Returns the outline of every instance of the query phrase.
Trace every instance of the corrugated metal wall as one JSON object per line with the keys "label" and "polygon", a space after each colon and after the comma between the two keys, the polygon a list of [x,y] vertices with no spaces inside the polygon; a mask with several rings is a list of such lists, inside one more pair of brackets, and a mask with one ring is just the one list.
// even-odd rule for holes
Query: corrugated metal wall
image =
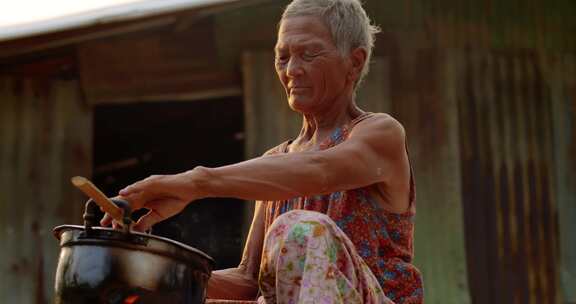
{"label": "corrugated metal wall", "polygon": [[425,302],[429,304],[467,304],[471,302],[466,262],[465,233],[461,189],[461,163],[460,158],[458,105],[454,90],[458,75],[452,71],[456,59],[450,51],[431,48],[407,47],[399,49],[398,53],[390,57],[391,64],[390,91],[392,102],[392,113],[405,126],[416,184],[415,253],[415,263],[423,273],[424,279]]}
{"label": "corrugated metal wall", "polygon": [[565,54],[560,56],[552,57],[544,62],[552,89],[552,94],[554,137],[554,160],[556,171],[556,197],[558,204],[559,240],[560,256],[558,260],[560,269],[560,289],[565,303],[576,304],[576,182],[576,54]]}
{"label": "corrugated metal wall", "polygon": [[558,280],[558,238],[557,223],[558,213],[554,187],[552,111],[550,89],[543,75],[540,57],[533,53],[503,52],[473,53],[465,54],[458,90],[463,193],[463,202],[465,209],[469,277],[474,303],[556,303]]}
{"label": "corrugated metal wall", "polygon": [[73,81],[38,79],[17,79],[0,76],[0,238],[3,247],[0,251],[0,303],[51,303],[55,270],[59,249],[56,239],[52,235],[52,228],[57,225],[80,222],[82,205],[85,200],[79,192],[70,186],[69,178],[74,175],[90,176],[92,161],[92,124],[90,111],[82,104],[77,83]]}

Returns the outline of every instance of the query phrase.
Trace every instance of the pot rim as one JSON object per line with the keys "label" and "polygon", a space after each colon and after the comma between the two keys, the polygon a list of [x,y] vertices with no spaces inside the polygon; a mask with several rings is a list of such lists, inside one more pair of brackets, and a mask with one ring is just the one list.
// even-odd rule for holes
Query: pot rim
{"label": "pot rim", "polygon": [[[164,237],[133,231],[127,234],[120,230],[104,227],[92,227],[93,235],[87,236],[82,236],[81,233],[85,231],[85,227],[78,225],[61,225],[53,228],[53,234],[60,242],[61,247],[76,245],[87,245],[112,246],[145,251],[163,255],[176,256],[186,255],[190,253],[201,257],[208,262],[210,268],[213,269],[215,265],[215,260],[205,253],[197,249],[182,243]],[[62,238],[64,232],[69,232],[73,233],[70,237]],[[175,249],[183,250],[184,254],[174,254]],[[133,241],[125,239],[128,238]]]}

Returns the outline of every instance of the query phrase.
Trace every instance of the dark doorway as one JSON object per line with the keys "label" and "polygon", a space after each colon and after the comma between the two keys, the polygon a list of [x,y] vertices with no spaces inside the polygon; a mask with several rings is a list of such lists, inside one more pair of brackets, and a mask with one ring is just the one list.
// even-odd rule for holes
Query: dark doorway
{"label": "dark doorway", "polygon": [[[98,106],[95,110],[94,133],[94,181],[108,196],[114,196],[122,188],[129,184],[154,174],[170,174],[182,172],[198,166],[215,167],[242,161],[244,157],[243,126],[243,109],[241,97],[184,102],[143,103],[126,105],[114,105]],[[218,268],[237,266],[241,251],[244,204],[241,200],[225,199],[208,199],[192,203],[180,214],[154,226],[153,233],[176,240],[194,247],[212,256],[217,262]]]}

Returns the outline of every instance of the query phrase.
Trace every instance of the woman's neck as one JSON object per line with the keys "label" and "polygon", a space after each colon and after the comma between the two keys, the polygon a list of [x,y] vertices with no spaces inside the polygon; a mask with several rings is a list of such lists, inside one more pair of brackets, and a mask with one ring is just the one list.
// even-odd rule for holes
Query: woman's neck
{"label": "woman's neck", "polygon": [[[356,104],[353,100],[344,107],[335,107],[317,114],[307,114],[303,115],[303,123],[301,131],[298,137],[294,142],[297,146],[308,147],[318,147],[323,140],[331,134],[337,128],[345,125],[364,113]],[[297,149],[300,150],[310,150],[308,149]]]}

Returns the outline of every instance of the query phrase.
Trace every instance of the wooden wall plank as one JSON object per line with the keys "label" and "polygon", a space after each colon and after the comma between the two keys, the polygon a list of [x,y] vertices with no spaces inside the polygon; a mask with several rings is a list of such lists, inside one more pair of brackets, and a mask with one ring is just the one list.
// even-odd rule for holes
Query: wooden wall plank
{"label": "wooden wall plank", "polygon": [[[2,182],[0,187],[6,187],[6,189],[16,189],[16,184],[15,171],[12,165],[15,163],[17,151],[16,147],[17,125],[18,117],[16,116],[17,110],[17,100],[14,96],[14,91],[17,85],[10,79],[1,77],[0,80],[2,84],[0,101],[1,128],[0,147],[2,147],[0,160],[2,161],[0,169],[0,174],[2,178]],[[12,227],[13,210],[17,203],[17,195],[12,191],[7,191],[3,189],[5,191],[0,191],[0,225],[2,225],[2,240],[8,244],[15,246],[18,244],[15,239],[17,234],[16,227]],[[14,284],[14,280],[7,280],[3,279],[4,284],[0,288],[0,296],[3,302],[19,302],[18,295],[11,294],[19,287]],[[2,263],[2,274],[13,272],[17,269],[7,261],[15,258],[10,255],[18,249],[14,248],[11,250],[0,250],[0,256]]]}
{"label": "wooden wall plank", "polygon": [[274,54],[269,51],[246,52],[243,57],[244,98],[245,114],[245,154],[247,159],[257,157],[277,145],[298,135],[301,127],[301,119],[298,113],[293,112],[289,107],[285,92],[274,70]]}
{"label": "wooden wall plank", "polygon": [[263,1],[259,5],[243,7],[235,10],[230,10],[214,16],[214,32],[218,53],[218,61],[220,66],[226,69],[234,70],[238,70],[238,63],[242,64],[242,60],[243,52],[250,51],[272,51],[276,42],[277,34],[277,29],[276,25],[279,21],[282,13],[282,10],[291,0],[276,0],[274,1]]}
{"label": "wooden wall plank", "polygon": [[390,79],[391,75],[389,58],[381,57],[374,57],[370,65],[370,71],[363,83],[360,84],[356,99],[359,107],[370,112],[378,112],[391,113],[392,107],[392,102],[390,92]]}
{"label": "wooden wall plank", "polygon": [[2,216],[0,222],[2,239],[8,246],[2,251],[0,303],[46,303],[51,301],[59,246],[51,231],[56,225],[81,222],[81,211],[85,198],[69,184],[69,178],[74,175],[90,176],[92,161],[92,131],[91,110],[82,102],[77,81],[0,77],[0,96],[1,104],[0,119],[2,123],[0,159],[2,165],[0,191],[0,209]]}
{"label": "wooden wall plank", "polygon": [[219,65],[212,19],[208,18],[184,30],[175,30],[165,29],[153,31],[146,31],[118,37],[81,43],[78,47],[78,54],[82,84],[86,97],[90,104],[115,103],[122,103],[138,101],[163,100],[196,94],[208,91],[214,94],[223,89],[238,88],[240,83],[239,73],[233,69],[224,69]]}

